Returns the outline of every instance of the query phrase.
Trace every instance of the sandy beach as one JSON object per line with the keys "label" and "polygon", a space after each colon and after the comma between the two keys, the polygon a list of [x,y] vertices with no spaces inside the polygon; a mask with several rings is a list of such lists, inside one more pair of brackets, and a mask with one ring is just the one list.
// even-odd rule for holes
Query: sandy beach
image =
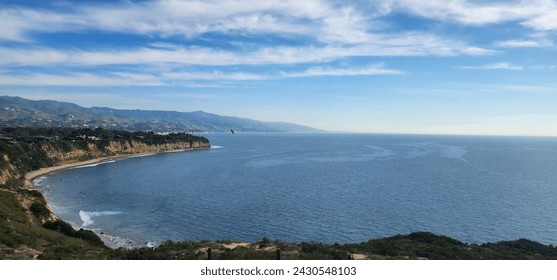
{"label": "sandy beach", "polygon": [[115,160],[119,159],[136,157],[147,156],[164,153],[178,152],[187,151],[192,151],[196,150],[211,149],[209,148],[197,148],[195,149],[184,149],[167,151],[155,153],[151,152],[143,153],[129,154],[112,156],[108,157],[104,157],[83,161],[79,161],[68,163],[61,165],[43,168],[33,171],[29,172],[25,175],[25,179],[24,186],[27,188],[34,188],[32,181],[36,178],[40,176],[48,174],[54,172],[77,167],[99,163],[107,161]]}
{"label": "sandy beach", "polygon": [[[100,163],[105,161],[123,158],[127,157],[131,155],[127,155],[123,156],[116,156],[99,158],[85,161],[79,161],[65,164],[51,167],[43,168],[34,171],[28,172],[25,176],[25,187],[30,188],[34,188],[32,180],[40,176],[48,174],[54,172],[66,169],[87,165],[91,164]],[[135,156],[138,154],[134,154],[133,156]]]}
{"label": "sandy beach", "polygon": [[[160,153],[138,153],[136,154],[130,154],[104,157],[83,161],[78,161],[45,168],[29,172],[25,176],[24,187],[30,189],[37,189],[33,182],[35,178],[51,173],[67,169],[110,161],[121,159],[154,155]],[[108,247],[113,248],[117,248],[122,247],[126,248],[143,247],[147,244],[137,244],[130,240],[129,240],[115,236],[108,235],[100,232],[95,232]],[[161,152],[162,153],[197,150],[195,149],[187,149],[183,150],[176,150]],[[55,217],[59,218],[47,203],[47,207]],[[71,224],[75,229],[79,229],[79,225]]]}
{"label": "sandy beach", "polygon": [[[148,156],[157,154],[190,151],[207,149],[211,148],[197,148],[193,149],[183,149],[173,150],[155,153],[151,152],[143,153],[137,153],[104,157],[83,161],[77,161],[55,166],[43,168],[29,172],[25,175],[24,186],[25,188],[37,190],[37,187],[33,184],[33,180],[38,177],[51,173],[67,169],[96,164],[121,159]],[[115,248],[123,247],[128,248],[141,247],[148,246],[148,244],[138,244],[131,240],[105,234],[101,232],[95,232],[108,247]],[[59,218],[47,203],[46,206],[55,217]],[[76,230],[80,228],[80,225],[71,224]]]}
{"label": "sandy beach", "polygon": [[[25,188],[38,190],[38,188],[33,184],[33,180],[38,177],[54,172],[66,169],[87,165],[91,164],[100,163],[105,161],[112,160],[120,158],[124,158],[126,156],[113,156],[111,157],[106,157],[100,158],[84,161],[80,161],[74,162],[52,167],[44,168],[30,172],[25,175],[24,186]],[[107,246],[112,248],[125,247],[129,243],[126,241],[122,242],[118,242],[108,236],[104,236],[96,233]],[[61,219],[53,210],[47,202],[46,207],[50,210],[51,214],[51,218],[57,219]],[[80,226],[72,225],[74,229],[78,230]]]}

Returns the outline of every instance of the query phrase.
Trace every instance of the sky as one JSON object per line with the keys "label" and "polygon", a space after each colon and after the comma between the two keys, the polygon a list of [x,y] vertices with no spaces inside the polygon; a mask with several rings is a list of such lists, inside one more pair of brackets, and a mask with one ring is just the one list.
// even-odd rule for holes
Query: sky
{"label": "sky", "polygon": [[372,0],[340,1],[326,0],[282,1],[212,0],[172,1],[51,1],[1,0],[0,8],[0,95],[19,96],[35,100],[45,99],[72,102],[85,107],[100,106],[128,109],[172,110],[186,112],[199,110],[224,115],[244,117],[265,121],[286,121],[315,127],[323,130],[380,133],[557,136],[557,0],[499,1],[475,0]]}

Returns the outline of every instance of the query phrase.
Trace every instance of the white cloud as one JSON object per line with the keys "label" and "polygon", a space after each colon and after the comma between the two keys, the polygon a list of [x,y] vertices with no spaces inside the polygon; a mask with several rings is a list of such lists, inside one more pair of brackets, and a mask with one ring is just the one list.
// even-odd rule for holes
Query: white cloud
{"label": "white cloud", "polygon": [[[390,12],[391,6],[379,1],[362,11],[353,3],[344,3],[323,0],[305,1],[255,1],[241,0],[219,1],[186,1],[161,0],[155,1],[104,4],[96,6],[75,5],[65,8],[63,12],[15,8],[0,10],[0,26],[7,27],[0,39],[20,41],[30,41],[34,32],[99,31],[146,35],[161,42],[148,44],[143,47],[125,47],[88,50],[76,49],[57,49],[31,45],[16,48],[0,47],[0,65],[7,67],[29,66],[54,67],[62,66],[67,68],[118,65],[133,71],[156,67],[167,71],[144,78],[131,76],[125,79],[112,73],[97,75],[79,73],[66,76],[39,74],[20,76],[1,77],[0,84],[41,85],[115,85],[158,85],[181,80],[229,80],[234,81],[263,80],[277,77],[272,75],[248,73],[228,73],[220,71],[204,72],[168,72],[181,66],[200,65],[213,67],[235,65],[277,65],[311,63],[324,63],[349,57],[423,56],[490,55],[495,51],[425,32],[386,32],[380,28],[379,17]],[[163,41],[166,36],[193,37],[208,32],[220,32],[234,36],[238,34],[271,34],[281,36],[300,35],[305,42],[314,43],[294,46],[285,44],[269,47],[255,43],[250,47],[227,50],[204,47],[188,47]],[[332,75],[356,75],[401,74],[396,70],[369,67],[365,69],[333,69],[323,67],[309,69],[304,72],[287,74],[283,77],[302,77]]]}
{"label": "white cloud", "polygon": [[323,24],[321,27],[321,34],[317,38],[325,42],[354,44],[361,43],[366,43],[370,41],[370,34],[367,30],[371,27],[368,19],[363,14],[352,7],[345,7],[340,9],[335,13],[328,16],[323,19]]}
{"label": "white cloud", "polygon": [[75,14],[66,14],[53,12],[19,8],[8,9],[0,10],[0,24],[3,30],[0,34],[0,39],[26,42],[31,40],[28,35],[29,32],[47,32],[47,33],[59,31],[79,31],[87,26],[87,19]]}
{"label": "white cloud", "polygon": [[[406,33],[386,33],[381,30],[380,16],[386,13],[386,4],[377,3],[362,10],[363,6],[358,6],[354,3],[340,3],[333,1],[318,0],[304,1],[256,1],[240,0],[218,1],[166,1],[162,0],[132,4],[123,4],[101,5],[97,7],[76,5],[74,9],[64,13],[58,12],[17,8],[1,10],[0,25],[6,28],[3,33],[4,39],[19,40],[29,40],[28,34],[34,32],[55,32],[92,30],[165,37],[174,35],[192,37],[209,32],[263,34],[286,36],[294,34],[329,45],[380,45],[391,46],[387,41],[400,40],[410,35]],[[421,38],[411,34],[409,40],[436,36],[424,34]],[[411,44],[423,48],[428,47],[415,40]]]}
{"label": "white cloud", "polygon": [[47,48],[12,48],[0,47],[0,65],[45,65],[53,63],[62,63],[66,62],[69,58],[69,54],[65,52],[59,50]]}
{"label": "white cloud", "polygon": [[510,40],[497,42],[495,45],[500,47],[511,48],[531,48],[544,47],[548,47],[553,45],[553,43],[546,39],[542,40]]}
{"label": "white cloud", "polygon": [[392,10],[402,10],[427,18],[473,25],[481,25],[514,21],[518,21],[528,27],[538,30],[553,30],[557,29],[557,24],[555,20],[557,13],[557,3],[552,0],[530,0],[495,2],[476,2],[465,0],[454,0],[450,1],[442,0],[430,0],[426,1],[416,0],[385,0],[385,2],[390,3]]}
{"label": "white cloud", "polygon": [[287,34],[291,33],[309,35],[314,34],[316,30],[327,31],[327,29],[316,29],[321,21],[329,17],[335,18],[338,11],[330,2],[318,0],[302,1],[291,0],[281,1],[259,1],[239,0],[217,1],[183,1],[162,0],[158,1],[148,1],[131,4],[117,3],[94,6],[76,5],[67,12],[57,12],[19,8],[9,8],[0,11],[0,23],[4,29],[0,38],[19,41],[28,41],[27,33],[37,31],[48,32],[73,31],[86,29],[135,34],[145,34],[165,37],[175,35],[190,37],[209,32],[218,32],[271,33]]}
{"label": "white cloud", "polygon": [[103,76],[86,73],[80,73],[68,75],[58,75],[35,73],[37,74],[21,75],[0,75],[0,85],[23,86],[96,86],[94,87],[103,86],[160,86],[164,84],[155,77],[151,75],[124,73],[115,73],[111,76]]}
{"label": "white cloud", "polygon": [[267,75],[256,74],[252,73],[238,72],[228,73],[217,71],[212,72],[177,72],[163,73],[161,76],[162,78],[170,80],[233,80],[237,81],[258,80],[265,80],[271,77]]}
{"label": "white cloud", "polygon": [[491,50],[480,48],[422,33],[404,33],[399,36],[395,35],[380,35],[370,36],[370,43],[348,46],[337,45],[292,47],[288,46],[266,47],[247,52],[237,52],[211,49],[207,47],[184,47],[165,44],[147,48],[88,51],[80,50],[60,50],[41,47],[37,48],[0,48],[0,65],[45,65],[62,64],[70,66],[85,65],[89,66],[102,65],[131,65],[154,64],[197,65],[250,65],[273,64],[290,64],[320,62],[355,56],[450,56],[463,54],[468,55],[489,55],[495,53]]}
{"label": "white cloud", "polygon": [[362,68],[344,68],[322,67],[316,67],[310,68],[305,71],[301,72],[292,72],[290,73],[282,72],[280,76],[289,78],[291,77],[295,78],[304,77],[327,76],[359,76],[382,75],[401,75],[404,73],[402,71],[384,68],[383,64],[379,64],[375,65],[370,65],[366,67]]}
{"label": "white cloud", "polygon": [[523,22],[524,25],[532,28],[538,30],[553,31],[557,30],[557,5],[554,1],[550,9],[545,11],[545,13],[527,20]]}
{"label": "white cloud", "polygon": [[461,66],[457,68],[466,69],[470,69],[491,70],[522,70],[524,67],[520,65],[515,65],[510,63],[504,62],[498,62],[500,63],[485,64],[487,65],[479,66]]}
{"label": "white cloud", "polygon": [[385,68],[383,64],[376,64],[361,68],[346,68],[324,67],[313,67],[301,72],[280,72],[276,73],[260,74],[244,72],[222,72],[218,71],[210,72],[170,72],[161,74],[161,78],[165,80],[209,80],[252,81],[276,79],[289,78],[314,77],[317,76],[359,76],[382,75],[402,75],[403,71]]}
{"label": "white cloud", "polygon": [[[223,72],[219,71],[207,72],[167,72],[156,74],[142,74],[123,72],[114,72],[109,75],[100,75],[88,73],[60,74],[48,74],[38,73],[19,75],[4,73],[0,73],[0,85],[19,86],[83,86],[87,87],[120,86],[166,86],[177,82],[184,81],[188,82],[180,86],[189,87],[222,87],[222,85],[216,85],[212,82],[219,81],[253,81],[277,79],[323,76],[355,76],[378,75],[399,75],[404,73],[400,71],[386,68],[382,64],[368,66],[363,68],[353,68],[313,67],[301,72],[278,72],[265,74],[244,72]],[[191,81],[211,81],[211,84],[201,84],[189,83]]]}

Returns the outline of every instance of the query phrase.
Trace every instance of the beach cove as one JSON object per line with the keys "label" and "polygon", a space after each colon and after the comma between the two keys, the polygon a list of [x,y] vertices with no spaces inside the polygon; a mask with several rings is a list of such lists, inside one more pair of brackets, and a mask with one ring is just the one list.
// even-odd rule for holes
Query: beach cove
{"label": "beach cove", "polygon": [[[38,186],[37,182],[41,180],[41,177],[57,172],[74,168],[94,167],[100,164],[105,164],[112,163],[118,160],[129,159],[137,157],[140,157],[156,155],[157,153],[137,153],[139,154],[123,155],[105,157],[83,161],[79,161],[56,166],[43,168],[27,173],[25,176],[24,186],[29,189],[42,191],[43,196],[48,196],[49,189],[42,188]],[[125,248],[140,247],[142,246],[132,244],[133,241],[107,235],[102,232],[94,232],[99,236],[106,246],[112,248],[127,247]],[[183,149],[160,152],[159,153],[164,153],[183,152],[207,149],[209,148],[198,148],[196,149]],[[52,218],[60,218],[52,208],[47,203],[46,207],[52,212]],[[70,224],[77,230],[83,227],[75,223]],[[87,217],[85,212],[82,216]]]}

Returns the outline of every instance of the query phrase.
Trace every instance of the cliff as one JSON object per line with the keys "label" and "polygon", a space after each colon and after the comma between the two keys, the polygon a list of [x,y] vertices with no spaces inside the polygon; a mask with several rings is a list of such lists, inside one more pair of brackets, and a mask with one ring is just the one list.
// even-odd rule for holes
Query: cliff
{"label": "cliff", "polygon": [[43,168],[57,166],[99,158],[113,157],[145,153],[156,153],[177,150],[202,149],[211,147],[207,138],[182,133],[159,135],[153,133],[112,131],[100,129],[95,130],[85,129],[81,130],[53,129],[46,130],[17,128],[19,129],[5,129],[1,131],[0,150],[2,154],[0,161],[0,185],[10,188],[20,187],[26,173]]}
{"label": "cliff", "polygon": [[210,148],[210,143],[206,138],[183,133],[161,135],[150,132],[135,132],[82,129],[5,128],[0,131],[0,259],[26,259],[55,254],[61,258],[102,258],[110,251],[93,232],[81,229],[76,231],[68,224],[58,218],[49,208],[41,192],[28,188],[30,179],[41,172],[74,163],[102,158],[123,156],[144,153],[154,153],[177,150],[199,149]]}

